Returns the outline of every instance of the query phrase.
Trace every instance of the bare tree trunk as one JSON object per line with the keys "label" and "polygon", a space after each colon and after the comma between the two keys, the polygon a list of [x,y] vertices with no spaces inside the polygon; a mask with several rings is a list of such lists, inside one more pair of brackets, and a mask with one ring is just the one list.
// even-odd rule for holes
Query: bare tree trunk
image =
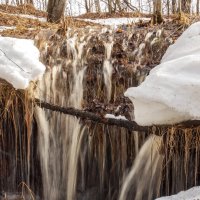
{"label": "bare tree trunk", "polygon": [[85,5],[86,13],[89,13],[90,11],[90,5],[89,7],[88,2],[89,1],[85,0]]}
{"label": "bare tree trunk", "polygon": [[199,0],[197,0],[196,9],[196,14],[199,15]]}
{"label": "bare tree trunk", "polygon": [[111,13],[112,13],[112,0],[108,0],[107,3],[108,1],[108,12]]}
{"label": "bare tree trunk", "polygon": [[176,0],[172,0],[172,14],[175,14],[176,12]]}
{"label": "bare tree trunk", "polygon": [[33,0],[25,0],[25,4],[29,4],[34,5]]}
{"label": "bare tree trunk", "polygon": [[118,6],[118,11],[122,12],[120,11],[122,11],[121,4],[120,0],[115,0],[115,4],[117,8]]}
{"label": "bare tree trunk", "polygon": [[182,11],[182,4],[181,0],[178,0],[178,2],[177,13],[181,13]]}
{"label": "bare tree trunk", "polygon": [[182,0],[181,3],[181,8],[182,12],[187,13],[189,14],[190,12],[191,4],[191,0]]}
{"label": "bare tree trunk", "polygon": [[154,8],[153,20],[153,24],[159,24],[163,22],[162,15],[162,9],[161,0],[154,0],[154,4],[153,8]]}
{"label": "bare tree trunk", "polygon": [[61,18],[64,14],[65,4],[66,4],[66,0],[49,0],[47,10],[48,15],[47,17],[47,21],[50,22],[59,23],[61,19]]}
{"label": "bare tree trunk", "polygon": [[95,3],[96,12],[100,13],[101,11],[100,7],[100,3],[99,0],[96,0],[94,1]]}
{"label": "bare tree trunk", "polygon": [[116,2],[113,2],[112,5],[112,12],[114,12],[115,13],[117,9],[117,7]]}
{"label": "bare tree trunk", "polygon": [[169,18],[170,10],[170,4],[169,0],[167,0],[167,14]]}
{"label": "bare tree trunk", "polygon": [[17,6],[20,5],[20,4],[19,0],[16,0],[16,4]]}
{"label": "bare tree trunk", "polygon": [[138,0],[138,9],[140,13],[141,11],[141,0]]}
{"label": "bare tree trunk", "polygon": [[89,0],[88,4],[89,10],[89,12],[92,12],[92,2],[93,4],[92,0]]}
{"label": "bare tree trunk", "polygon": [[149,8],[149,13],[152,13],[152,9],[151,0],[148,0]]}

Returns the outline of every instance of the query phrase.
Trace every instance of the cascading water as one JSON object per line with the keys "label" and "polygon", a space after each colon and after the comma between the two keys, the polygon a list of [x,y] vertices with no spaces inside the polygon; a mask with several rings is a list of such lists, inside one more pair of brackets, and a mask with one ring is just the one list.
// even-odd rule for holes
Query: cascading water
{"label": "cascading water", "polygon": [[[7,107],[0,122],[0,169],[1,173],[0,180],[0,189],[8,192],[19,192],[18,187],[21,182],[25,182],[43,200],[103,200],[155,199],[160,194],[169,195],[200,183],[199,172],[199,140],[199,129],[185,130],[175,129],[157,130],[156,134],[165,136],[152,136],[144,142],[153,131],[143,132],[136,132],[113,126],[108,126],[84,120],[36,107],[33,119],[32,116],[32,102],[26,100],[31,104],[23,105],[24,99],[14,91],[3,86],[0,91],[1,99],[0,104],[2,108]],[[103,116],[107,113],[126,116],[127,120],[131,118],[129,113],[133,106],[123,95],[124,91],[129,87],[137,85],[141,83],[151,67],[158,63],[169,44],[162,33],[152,32],[148,34],[144,29],[125,31],[110,30],[106,28],[85,28],[83,29],[68,29],[66,37],[50,30],[46,35],[41,33],[42,39],[36,42],[41,54],[41,59],[47,68],[45,75],[38,83],[34,84],[35,96],[46,102],[66,107],[70,106],[80,109],[84,109]],[[195,159],[195,168],[192,166]],[[37,146],[38,155],[35,150]]]}
{"label": "cascading water", "polygon": [[[200,167],[199,156],[200,148],[199,128],[182,130],[178,127],[173,127],[166,130],[156,130],[156,134],[164,136],[151,136],[153,129],[146,132],[136,132],[113,126],[109,126],[95,123],[36,107],[32,117],[33,104],[28,95],[25,99],[22,94],[5,84],[0,84],[0,108],[3,113],[0,122],[0,197],[3,189],[9,197],[20,197],[22,182],[26,183],[40,199],[49,200],[106,200],[153,199],[157,197],[159,193],[163,195],[170,195],[193,186],[200,184],[199,171]],[[132,103],[122,95],[128,87],[139,85],[153,65],[158,64],[169,43],[162,31],[147,33],[149,29],[134,28],[129,31],[85,27],[84,29],[68,29],[67,36],[62,36],[63,32],[48,31],[46,35],[41,33],[42,40],[35,40],[41,53],[41,59],[47,68],[45,75],[36,85],[34,82],[35,96],[46,102],[66,107],[70,106],[93,112],[102,116],[108,113],[115,115],[124,115],[127,119],[131,118],[129,113],[132,108]]]}
{"label": "cascading water", "polygon": [[[35,113],[36,113],[37,122],[39,126],[39,150],[42,163],[42,170],[44,186],[44,198],[47,199],[68,199],[66,200],[76,199],[77,173],[78,162],[82,162],[82,166],[84,167],[84,156],[80,151],[85,128],[81,126],[78,119],[60,114],[47,111],[37,108]],[[66,42],[67,53],[66,58],[66,67],[64,70],[59,66],[55,66],[48,70],[42,79],[38,83],[36,94],[39,98],[48,102],[62,106],[69,106],[80,109],[82,108],[83,98],[83,82],[86,66],[84,47],[87,43],[90,37],[85,37],[69,31],[67,35]],[[105,58],[103,66],[103,73],[104,81],[109,102],[111,93],[111,78],[112,74],[111,53],[113,43],[110,36],[108,41],[104,43],[105,51]],[[106,137],[104,137],[104,148],[101,162],[104,162],[106,157]],[[104,179],[103,171],[105,171],[104,166],[100,164],[100,168],[102,172],[101,176],[100,185],[103,185]],[[84,188],[84,181],[82,181],[82,188]],[[84,168],[81,173],[84,174]],[[88,148],[90,148],[90,144],[88,144]],[[71,67],[70,71],[67,70]],[[84,175],[82,175],[82,176],[84,180]]]}
{"label": "cascading water", "polygon": [[122,186],[121,192],[119,198],[119,200],[124,200],[129,199],[140,200],[144,199],[145,200],[152,200],[153,197],[158,196],[160,189],[160,183],[161,177],[162,167],[164,156],[161,151],[162,151],[162,138],[163,137],[159,136],[151,135],[147,140],[141,148],[138,154],[135,159],[133,166],[131,170],[127,176]]}
{"label": "cascading water", "polygon": [[[84,132],[84,127],[82,127],[77,118],[64,115],[43,110],[40,108],[36,108],[36,114],[39,127],[39,153],[40,153],[44,186],[44,199],[54,200],[63,199],[76,199],[75,192],[77,181],[77,173],[78,161],[80,157],[80,149]],[[68,58],[66,58],[68,63],[72,68],[71,77],[62,70],[61,71],[61,66],[55,66],[47,71],[43,78],[39,81],[37,91],[39,97],[46,101],[63,106],[70,106],[81,109],[82,108],[83,92],[83,80],[86,67],[82,61],[82,49],[85,41],[81,42],[77,41],[77,36],[71,38],[67,38]],[[78,46],[76,50],[76,45]]]}
{"label": "cascading water", "polygon": [[104,81],[105,86],[106,84],[107,90],[107,98],[108,102],[109,102],[111,98],[112,82],[112,73],[113,71],[111,59],[111,55],[113,44],[113,38],[111,37],[109,37],[109,41],[108,43],[106,42],[104,43],[106,54],[105,59],[103,65]]}
{"label": "cascading water", "polygon": [[[145,138],[136,132],[132,134],[123,128],[109,127],[101,125],[89,125],[89,129],[82,125],[78,119],[54,112],[36,108],[35,111],[39,134],[38,139],[42,174],[44,199],[52,200],[67,199],[65,200],[84,199],[118,199],[123,177],[127,174],[127,167],[130,167],[137,153],[139,157],[143,156],[147,163],[144,174],[149,176],[149,181],[147,185],[137,182],[140,187],[144,187],[142,191],[149,194],[149,200],[152,195],[148,190],[149,184],[153,185],[155,180],[150,175],[150,168],[152,163],[150,162],[151,154],[147,157],[144,152],[152,145],[147,141],[142,149],[138,154],[139,149]],[[99,107],[94,102],[102,101],[106,105],[105,110],[109,112],[110,101],[119,105],[119,96],[124,99],[123,92],[126,88],[137,84],[137,76],[134,76],[138,66],[140,71],[148,60],[144,60],[145,56],[140,56],[146,53],[149,57],[155,55],[149,50],[153,49],[149,41],[144,45],[141,41],[140,35],[133,33],[128,33],[122,37],[117,33],[106,29],[98,30],[86,30],[68,30],[67,37],[63,39],[58,35],[51,36],[48,42],[38,45],[41,50],[42,58],[48,68],[44,76],[38,83],[35,94],[39,98],[47,102],[61,106],[70,106],[80,109],[91,106],[89,109],[94,109]],[[119,199],[128,198],[132,183],[132,170],[124,182]],[[161,161],[156,156],[160,157],[154,149],[152,154],[155,164],[153,170],[160,167]],[[144,166],[144,162],[139,164],[139,158],[136,158],[135,165],[133,171],[140,171],[140,167]],[[127,109],[122,103],[116,110],[120,110]],[[134,194],[139,200],[142,195],[138,191]],[[115,105],[112,111],[115,112]],[[157,137],[156,141],[160,141]],[[155,175],[154,171],[151,172]]]}

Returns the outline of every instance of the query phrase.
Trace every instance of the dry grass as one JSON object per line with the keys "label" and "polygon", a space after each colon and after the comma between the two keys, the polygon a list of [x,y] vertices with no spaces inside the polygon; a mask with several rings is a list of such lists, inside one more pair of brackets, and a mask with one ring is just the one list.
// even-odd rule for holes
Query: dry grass
{"label": "dry grass", "polygon": [[82,18],[86,19],[85,18],[89,19],[106,18],[120,18],[124,17],[128,18],[135,17],[151,17],[151,15],[149,14],[145,14],[137,12],[120,12],[112,13],[105,12],[101,13],[88,13],[78,16],[78,18]]}
{"label": "dry grass", "polygon": [[37,10],[31,5],[27,4],[16,6],[1,4],[0,5],[0,11],[3,11],[8,13],[19,14],[26,14],[33,15],[39,17],[46,17],[47,15],[47,13],[43,11]]}
{"label": "dry grass", "polygon": [[18,16],[7,14],[9,13],[4,13],[0,12],[0,23],[2,27],[2,25],[5,26],[23,26],[27,28],[34,28],[39,27],[44,28],[48,27],[49,23],[39,21],[38,19],[31,19]]}
{"label": "dry grass", "polygon": [[61,23],[57,24],[45,22],[42,22],[37,19],[31,19],[13,15],[9,15],[8,13],[4,13],[0,12],[0,25],[2,26],[6,26],[10,27],[13,26],[17,28],[13,29],[9,29],[5,30],[0,33],[3,36],[7,36],[21,38],[29,38],[33,39],[38,33],[39,32],[44,29],[58,30],[62,29],[66,31],[68,27],[75,28],[80,28],[88,26],[97,26],[99,25],[90,22],[86,22],[75,19],[70,17],[66,17],[64,21],[62,19]]}
{"label": "dry grass", "polygon": [[[31,100],[30,95],[27,91],[16,90],[12,85],[1,79],[0,82],[0,132],[1,130],[0,137],[0,146],[3,151],[13,153],[13,158],[17,159],[16,160],[16,164],[19,158],[23,159],[24,163],[30,163],[30,147],[33,122],[33,104]],[[4,167],[4,162],[0,162],[1,166],[0,167],[6,173],[2,175],[1,173],[2,177],[6,177],[7,168],[6,161]],[[23,142],[19,144],[19,137],[23,137],[27,139],[23,141]],[[19,154],[18,150],[20,146],[25,150]],[[15,138],[13,143],[9,141]],[[26,136],[25,134],[26,131]]]}

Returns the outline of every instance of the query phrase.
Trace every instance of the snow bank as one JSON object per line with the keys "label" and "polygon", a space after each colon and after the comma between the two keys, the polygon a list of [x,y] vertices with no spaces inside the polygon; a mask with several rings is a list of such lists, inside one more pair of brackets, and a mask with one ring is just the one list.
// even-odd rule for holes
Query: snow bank
{"label": "snow bank", "polygon": [[144,21],[145,22],[150,20],[150,18],[107,18],[105,19],[79,19],[80,20],[81,20],[85,21],[99,24],[103,25],[107,25],[115,27],[125,24],[139,23],[137,22],[142,21]]}
{"label": "snow bank", "polygon": [[175,195],[164,197],[162,197],[155,200],[196,200],[200,199],[200,187],[194,187],[186,191],[182,191],[179,193]]}
{"label": "snow bank", "polygon": [[28,87],[30,81],[34,80],[39,76],[43,74],[45,70],[45,66],[40,62],[39,61],[39,51],[34,45],[34,44],[33,40],[21,39],[12,38],[8,37],[0,37],[0,78],[4,79],[10,83],[17,89],[24,89]]}
{"label": "snow bank", "polygon": [[139,87],[130,88],[125,92],[125,96],[129,97],[133,102],[135,109],[135,121],[141,125],[164,124],[172,124],[187,120],[200,119],[200,48],[200,22],[197,22],[189,27],[180,37],[175,44],[169,47],[162,60],[160,65],[154,68],[144,82]]}

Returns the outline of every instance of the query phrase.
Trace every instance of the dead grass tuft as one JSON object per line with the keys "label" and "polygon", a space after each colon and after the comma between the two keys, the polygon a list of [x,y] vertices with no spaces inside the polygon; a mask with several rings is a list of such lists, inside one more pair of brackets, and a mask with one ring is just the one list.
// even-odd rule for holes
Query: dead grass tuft
{"label": "dead grass tuft", "polygon": [[125,18],[138,17],[151,17],[151,15],[149,14],[145,14],[137,12],[120,12],[112,13],[105,12],[101,13],[87,13],[79,16],[76,18],[90,19],[94,19],[103,18],[101,19],[108,18],[120,18],[127,17]]}
{"label": "dead grass tuft", "polygon": [[0,4],[0,11],[3,11],[8,13],[17,14],[26,14],[33,15],[39,17],[46,17],[47,15],[47,13],[46,12],[35,9],[33,5],[27,4],[25,4],[17,6],[8,5],[4,4]]}

